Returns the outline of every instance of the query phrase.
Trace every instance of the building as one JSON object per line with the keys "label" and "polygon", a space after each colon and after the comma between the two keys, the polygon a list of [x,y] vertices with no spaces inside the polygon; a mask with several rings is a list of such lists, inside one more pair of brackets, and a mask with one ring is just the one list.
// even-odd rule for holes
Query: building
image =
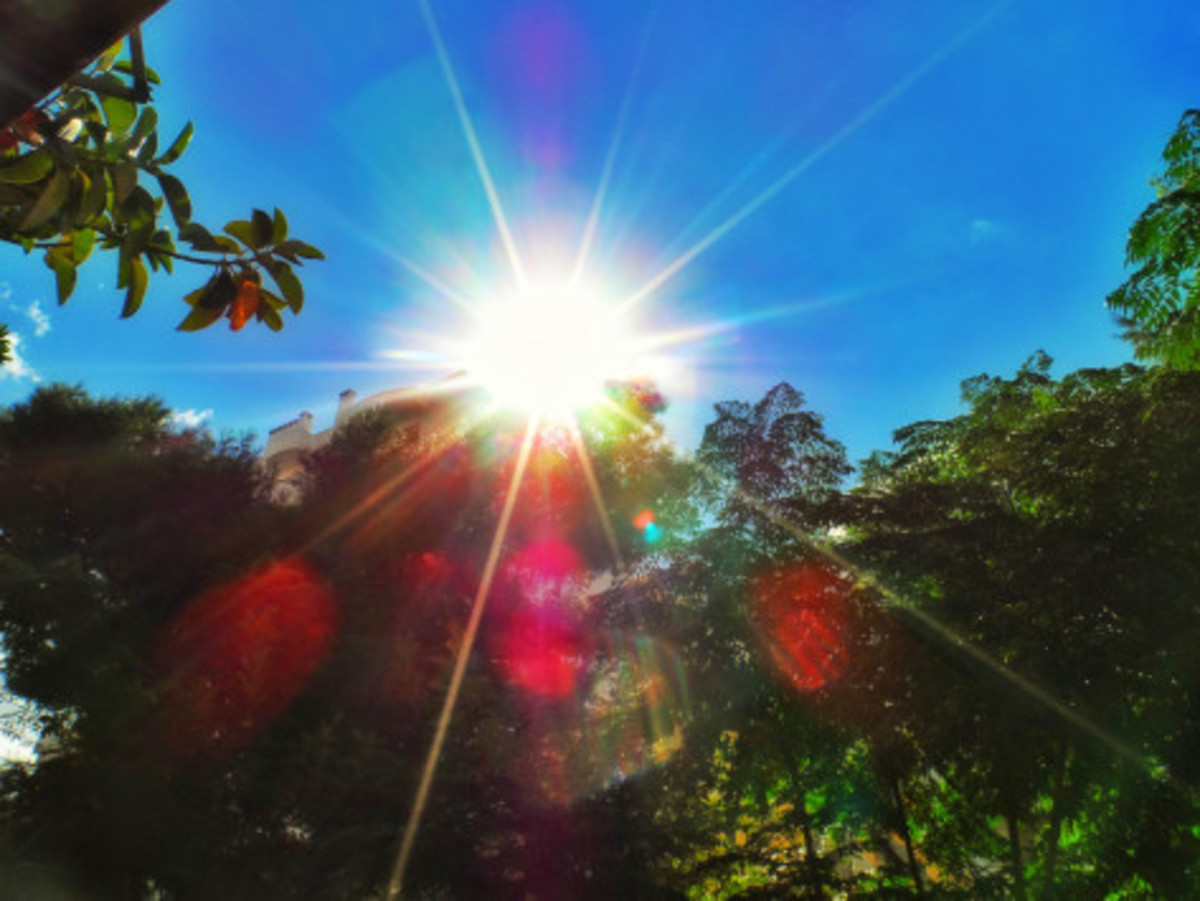
{"label": "building", "polygon": [[422,421],[446,411],[447,406],[461,401],[467,393],[455,375],[434,383],[386,390],[360,400],[353,389],[340,392],[333,425],[321,431],[313,432],[314,418],[312,413],[304,410],[295,418],[270,430],[261,463],[274,475],[274,496],[280,503],[295,503],[303,490],[304,460],[306,455],[329,444],[335,434],[353,418],[371,410],[386,409],[400,414],[400,418]]}

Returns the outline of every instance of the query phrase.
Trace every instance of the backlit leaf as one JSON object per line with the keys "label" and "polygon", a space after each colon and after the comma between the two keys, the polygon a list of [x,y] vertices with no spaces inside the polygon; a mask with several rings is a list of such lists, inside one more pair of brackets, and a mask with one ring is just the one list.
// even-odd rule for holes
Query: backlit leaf
{"label": "backlit leaf", "polygon": [[127,318],[135,314],[143,302],[148,285],[149,275],[145,264],[140,257],[131,257],[129,264],[129,278],[125,302],[121,314],[121,318]]}
{"label": "backlit leaf", "polygon": [[35,229],[46,222],[59,212],[69,195],[69,178],[62,170],[56,170],[47,182],[41,193],[22,219],[20,226],[21,230],[28,231]]}
{"label": "backlit leaf", "polygon": [[177,227],[181,229],[190,221],[192,213],[192,204],[186,188],[180,180],[174,176],[163,173],[157,176],[161,188]]}
{"label": "backlit leaf", "polygon": [[30,184],[38,182],[47,176],[54,167],[53,160],[45,150],[36,149],[0,166],[0,183],[15,184]]}

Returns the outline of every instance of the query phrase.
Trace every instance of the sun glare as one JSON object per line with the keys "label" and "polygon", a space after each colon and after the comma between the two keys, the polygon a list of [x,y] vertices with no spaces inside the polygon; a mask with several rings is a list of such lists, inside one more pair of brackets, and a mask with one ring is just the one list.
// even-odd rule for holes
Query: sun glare
{"label": "sun glare", "polygon": [[536,413],[543,417],[568,417],[575,411],[601,400],[606,382],[634,376],[633,343],[624,317],[598,291],[565,282],[526,286],[513,295],[480,309],[477,331],[464,347],[462,365],[472,380],[484,388],[498,405]]}

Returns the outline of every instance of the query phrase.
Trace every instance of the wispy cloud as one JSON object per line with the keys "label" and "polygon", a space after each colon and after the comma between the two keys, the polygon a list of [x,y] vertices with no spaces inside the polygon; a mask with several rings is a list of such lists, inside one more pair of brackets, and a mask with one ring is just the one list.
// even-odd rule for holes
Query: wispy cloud
{"label": "wispy cloud", "polygon": [[169,419],[170,424],[177,427],[187,429],[198,429],[213,418],[213,409],[207,409],[200,411],[192,409],[176,410],[171,412]]}
{"label": "wispy cloud", "polygon": [[9,330],[9,359],[0,368],[0,379],[29,380],[35,383],[40,382],[40,378],[36,371],[30,366],[21,354],[22,334]]}
{"label": "wispy cloud", "polygon": [[34,336],[39,338],[48,333],[51,329],[51,322],[49,317],[41,307],[40,301],[34,300],[24,311],[33,324],[34,328]]}
{"label": "wispy cloud", "polygon": [[1001,236],[1003,230],[1001,224],[986,218],[975,218],[969,225],[969,239],[972,244],[980,244],[992,241]]}

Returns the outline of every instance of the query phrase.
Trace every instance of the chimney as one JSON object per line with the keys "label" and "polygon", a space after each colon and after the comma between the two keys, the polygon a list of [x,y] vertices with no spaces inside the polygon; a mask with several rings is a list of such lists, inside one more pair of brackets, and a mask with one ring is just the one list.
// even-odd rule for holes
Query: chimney
{"label": "chimney", "polygon": [[352,415],[357,399],[357,393],[352,389],[346,389],[339,394],[339,398],[338,407],[335,420],[335,428],[341,426]]}

